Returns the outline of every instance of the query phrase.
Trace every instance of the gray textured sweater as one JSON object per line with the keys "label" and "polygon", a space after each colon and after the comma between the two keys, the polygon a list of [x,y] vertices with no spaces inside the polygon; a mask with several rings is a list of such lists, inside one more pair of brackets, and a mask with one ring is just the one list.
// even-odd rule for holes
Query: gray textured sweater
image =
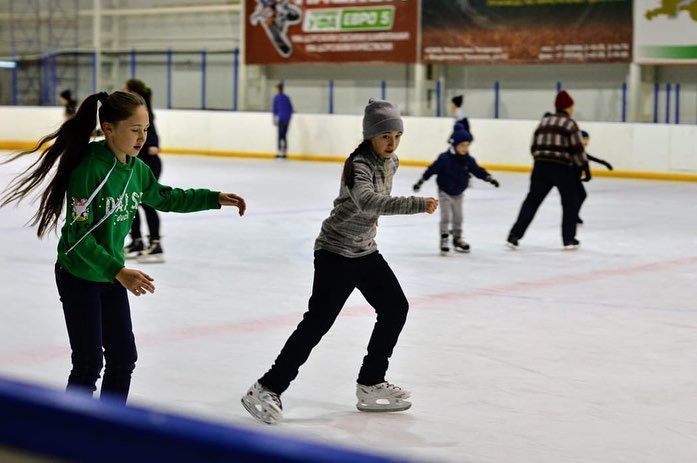
{"label": "gray textured sweater", "polygon": [[342,181],[338,197],[334,201],[334,207],[329,216],[322,224],[321,231],[315,243],[315,250],[322,249],[352,258],[364,256],[377,250],[375,239],[379,215],[399,215],[420,213],[426,210],[425,197],[391,197],[392,180],[399,164],[398,158],[394,155],[390,158],[383,158],[372,152],[366,154],[357,154],[354,159],[355,182],[353,188],[349,189]]}

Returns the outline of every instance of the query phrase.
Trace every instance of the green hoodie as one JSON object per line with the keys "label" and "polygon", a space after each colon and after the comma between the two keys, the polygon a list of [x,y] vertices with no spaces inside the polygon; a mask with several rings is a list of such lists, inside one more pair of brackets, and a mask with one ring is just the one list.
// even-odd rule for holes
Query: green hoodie
{"label": "green hoodie", "polygon": [[[125,164],[119,162],[103,141],[90,143],[85,157],[71,174],[67,192],[66,222],[62,229],[58,247],[58,263],[71,274],[83,279],[96,282],[112,282],[117,274],[124,266],[124,241],[129,231],[139,204],[144,203],[160,211],[191,212],[220,208],[218,192],[202,189],[181,190],[159,184],[148,166],[138,158],[128,156]],[[113,209],[117,209],[99,225],[109,209]],[[107,176],[108,180],[100,189],[96,191]],[[94,199],[88,201],[94,193]],[[123,200],[119,203],[123,193]]]}

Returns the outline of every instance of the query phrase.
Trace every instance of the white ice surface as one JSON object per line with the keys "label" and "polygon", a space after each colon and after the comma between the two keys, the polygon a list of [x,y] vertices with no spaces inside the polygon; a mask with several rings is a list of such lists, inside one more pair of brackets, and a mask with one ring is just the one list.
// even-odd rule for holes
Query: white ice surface
{"label": "white ice surface", "polygon": [[[355,380],[375,317],[357,290],[329,334],[321,342],[283,398],[287,420],[275,429],[258,425],[239,405],[240,395],[267,369],[303,314],[311,289],[313,242],[337,192],[341,164],[165,156],[162,183],[178,186],[206,187],[239,193],[248,200],[248,214],[241,218],[230,209],[192,214],[162,214],[162,231],[167,263],[140,267],[155,277],[156,294],[130,300],[140,357],[132,381],[132,403],[338,444],[394,453],[424,460],[459,462],[697,462],[697,184],[596,178],[588,185],[589,197],[581,214],[587,223],[578,230],[582,248],[576,252],[561,251],[559,195],[554,191],[543,205],[518,251],[504,249],[504,240],[527,190],[528,174],[495,173],[502,185],[499,190],[475,179],[465,198],[465,236],[472,246],[471,255],[438,256],[438,215],[394,216],[380,219],[378,245],[400,280],[411,304],[409,317],[391,362],[388,379],[413,391],[413,409],[400,414],[364,414],[355,409]],[[63,388],[70,367],[67,335],[53,277],[56,237],[38,240],[33,230],[22,227],[33,212],[29,204],[0,210],[0,374]],[[423,169],[402,167],[396,176],[393,195],[407,195]],[[3,187],[21,163],[0,166],[0,179]],[[433,179],[421,192],[436,195]]]}

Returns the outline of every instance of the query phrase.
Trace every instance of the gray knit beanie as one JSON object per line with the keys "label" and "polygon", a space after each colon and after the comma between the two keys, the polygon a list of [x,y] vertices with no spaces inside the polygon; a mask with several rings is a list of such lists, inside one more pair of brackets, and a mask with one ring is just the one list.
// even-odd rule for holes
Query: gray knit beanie
{"label": "gray knit beanie", "polygon": [[403,131],[403,124],[399,110],[392,103],[385,101],[371,98],[365,109],[363,121],[363,139],[369,139],[385,132],[396,131]]}

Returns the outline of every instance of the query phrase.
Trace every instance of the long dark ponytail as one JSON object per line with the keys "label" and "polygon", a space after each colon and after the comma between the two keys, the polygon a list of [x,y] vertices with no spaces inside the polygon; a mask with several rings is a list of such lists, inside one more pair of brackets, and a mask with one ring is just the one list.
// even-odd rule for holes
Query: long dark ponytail
{"label": "long dark ponytail", "polygon": [[127,119],[133,115],[138,106],[143,106],[146,102],[139,96],[128,92],[118,91],[110,95],[104,92],[91,95],[83,101],[74,117],[64,122],[57,131],[44,137],[30,150],[18,153],[3,162],[5,164],[43,149],[36,160],[27,168],[13,179],[0,199],[0,208],[14,202],[21,202],[27,195],[44,181],[58,160],[58,164],[55,174],[41,195],[39,208],[30,221],[31,226],[38,225],[37,236],[42,237],[48,231],[56,228],[62,211],[71,174],[86,154],[88,145],[96,125],[97,107],[98,101],[102,104],[98,111],[100,123],[116,123]]}
{"label": "long dark ponytail", "polygon": [[361,142],[345,161],[343,170],[342,175],[342,181],[349,189],[353,188],[354,184],[354,159],[356,155],[364,153],[368,153],[372,148],[371,139],[366,139]]}

